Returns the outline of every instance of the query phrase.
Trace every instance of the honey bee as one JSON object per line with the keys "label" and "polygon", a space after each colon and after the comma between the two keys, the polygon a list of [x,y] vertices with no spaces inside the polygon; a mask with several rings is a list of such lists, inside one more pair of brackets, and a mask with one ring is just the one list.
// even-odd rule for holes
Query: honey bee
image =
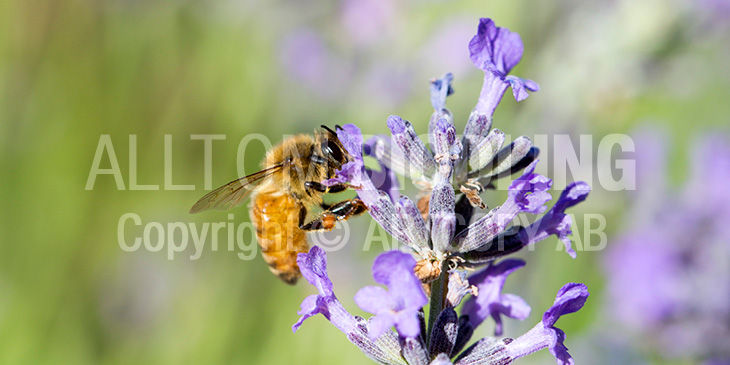
{"label": "honey bee", "polygon": [[[330,205],[323,202],[323,194],[342,192],[350,186],[345,183],[327,187],[320,182],[332,178],[337,170],[352,159],[338,139],[336,133],[324,125],[316,130],[314,136],[305,134],[289,137],[268,151],[262,163],[262,170],[233,181],[210,192],[197,201],[190,210],[192,214],[212,209],[227,210],[243,203],[246,197],[251,193],[250,218],[255,227],[259,245],[264,259],[273,273],[288,284],[294,284],[301,275],[296,260],[298,254],[309,252],[309,245],[305,235],[305,231],[332,230],[336,222],[364,212],[368,209],[360,199],[346,200]],[[324,210],[311,221],[306,222],[308,212],[317,205]]]}

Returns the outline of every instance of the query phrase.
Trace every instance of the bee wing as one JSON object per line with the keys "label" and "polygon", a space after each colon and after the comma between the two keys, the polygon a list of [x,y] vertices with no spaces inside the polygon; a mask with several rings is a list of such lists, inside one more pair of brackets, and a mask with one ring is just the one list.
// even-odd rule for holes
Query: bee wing
{"label": "bee wing", "polygon": [[253,187],[269,176],[279,171],[283,168],[283,164],[279,164],[257,172],[230,182],[210,192],[198,200],[189,211],[192,215],[193,214],[212,209],[219,210],[227,210],[240,205],[253,189]]}

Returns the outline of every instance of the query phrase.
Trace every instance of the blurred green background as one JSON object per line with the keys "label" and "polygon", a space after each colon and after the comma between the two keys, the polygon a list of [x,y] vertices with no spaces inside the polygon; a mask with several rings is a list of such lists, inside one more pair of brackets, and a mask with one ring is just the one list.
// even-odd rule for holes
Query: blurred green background
{"label": "blurred green background", "polygon": [[[265,149],[254,141],[241,159],[237,159],[240,139],[257,132],[276,142],[288,134],[309,133],[320,124],[357,123],[366,134],[386,133],[385,118],[394,113],[410,120],[424,134],[430,114],[428,79],[454,71],[456,93],[448,101],[460,131],[481,89],[482,73],[469,63],[467,45],[480,17],[492,17],[496,24],[520,33],[526,46],[522,63],[511,73],[537,81],[543,89],[518,105],[508,93],[497,111],[494,125],[512,136],[563,133],[592,135],[594,154],[602,135],[628,132],[647,120],[668,129],[675,143],[670,160],[672,181],[682,181],[688,162],[685,156],[689,138],[711,128],[727,128],[730,111],[730,50],[726,13],[714,10],[712,1],[516,1],[233,1],[28,1],[8,0],[0,3],[0,233],[0,363],[220,363],[273,364],[370,363],[367,359],[321,316],[308,320],[296,335],[290,331],[302,298],[314,292],[310,285],[285,286],[269,273],[262,259],[240,260],[241,249],[212,251],[208,241],[200,258],[192,261],[193,246],[168,261],[167,250],[124,252],[117,242],[119,220],[124,213],[136,213],[144,224],[229,222],[226,211],[189,216],[189,207],[205,193],[203,142],[190,139],[192,134],[224,134],[226,140],[213,142],[213,187],[256,169]],[[521,295],[534,307],[526,323],[506,322],[506,336],[517,336],[537,322],[563,282],[584,281],[593,293],[585,309],[560,321],[578,363],[586,363],[593,344],[579,342],[581,335],[604,323],[601,307],[603,281],[599,263],[601,252],[580,252],[577,261],[554,250],[558,240],[552,238],[533,252],[521,253],[529,265],[507,282],[506,291]],[[351,299],[359,287],[372,284],[369,267],[380,246],[363,253],[361,242],[354,238],[346,248],[330,254],[330,269],[338,296],[351,312],[362,315]],[[597,160],[588,171],[576,171],[566,179],[592,179],[594,194],[573,213],[598,213],[606,216],[608,238],[620,230],[627,199],[624,193],[603,191],[595,179],[596,170],[610,167]],[[127,187],[120,191],[111,175],[98,176],[92,190],[85,189],[100,136],[109,135]],[[160,191],[129,191],[130,135],[136,135],[137,183],[160,185]],[[172,183],[194,185],[196,190],[165,190],[165,136],[170,134]],[[371,220],[364,216],[350,222],[351,238],[367,234]],[[552,145],[542,146],[542,172],[551,177]],[[521,363],[554,363],[545,350]],[[233,210],[235,223],[249,221],[246,207]],[[127,237],[142,236],[143,226],[126,225]],[[106,154],[100,167],[110,168]],[[499,191],[490,204],[499,204]]]}

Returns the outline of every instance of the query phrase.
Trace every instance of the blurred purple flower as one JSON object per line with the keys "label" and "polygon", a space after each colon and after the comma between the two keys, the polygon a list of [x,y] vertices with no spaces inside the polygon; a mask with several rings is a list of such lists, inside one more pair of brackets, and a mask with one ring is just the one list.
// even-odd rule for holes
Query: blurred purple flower
{"label": "blurred purple flower", "polygon": [[350,71],[346,63],[335,54],[331,52],[320,35],[312,29],[295,29],[281,41],[279,48],[279,58],[283,68],[291,78],[303,84],[309,89],[315,91],[317,95],[323,98],[331,98],[340,95],[348,84],[347,80],[350,79]]}
{"label": "blurred purple flower", "polygon": [[[473,28],[470,17],[462,17],[448,20],[434,30],[421,51],[417,58],[424,64],[424,69],[429,70],[448,70],[455,74],[461,75],[465,75],[472,70],[472,65],[469,59],[468,49],[464,47],[474,35]],[[433,56],[438,54],[438,58]]]}
{"label": "blurred purple flower", "polygon": [[394,22],[394,19],[397,15],[395,3],[390,1],[374,0],[343,0],[341,4],[341,18],[342,26],[345,30],[352,41],[357,44],[369,44],[381,40],[388,32]]}
{"label": "blurred purple flower", "polygon": [[640,171],[646,168],[656,172],[640,174],[633,200],[637,205],[649,201],[657,202],[650,208],[633,206],[628,222],[641,220],[642,224],[628,224],[632,228],[622,233],[608,251],[604,262],[608,280],[607,287],[611,316],[637,336],[650,339],[641,343],[666,358],[689,358],[707,361],[730,361],[730,309],[730,246],[727,238],[730,234],[727,222],[730,218],[730,195],[727,188],[730,184],[730,138],[720,133],[697,139],[692,150],[690,179],[679,194],[665,189],[654,190],[654,186],[664,186],[665,170],[656,168],[664,163],[657,159],[666,148],[666,141],[659,133],[642,132],[637,140],[637,167]]}

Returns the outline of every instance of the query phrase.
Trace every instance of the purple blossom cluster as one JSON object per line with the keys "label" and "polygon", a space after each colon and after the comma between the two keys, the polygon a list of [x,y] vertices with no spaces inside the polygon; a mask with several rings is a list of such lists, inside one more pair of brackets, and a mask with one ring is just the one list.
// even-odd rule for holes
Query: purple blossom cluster
{"label": "purple blossom cluster", "polygon": [[[349,124],[337,129],[338,137],[352,157],[327,184],[348,183],[355,188],[360,199],[366,204],[373,219],[389,233],[409,248],[410,253],[392,250],[377,257],[372,268],[374,281],[382,285],[362,288],[354,298],[359,307],[373,316],[367,320],[347,312],[335,295],[327,273],[325,253],[317,247],[298,257],[301,273],[320,292],[305,299],[301,305],[300,320],[292,327],[295,332],[307,318],[321,313],[370,358],[382,364],[506,364],[547,347],[559,364],[574,364],[564,343],[565,333],[554,325],[561,316],[580,310],[589,294],[584,284],[568,283],[559,290],[554,303],[532,329],[517,338],[482,338],[467,347],[477,326],[491,318],[495,321],[495,336],[503,335],[502,317],[524,320],[530,315],[531,307],[518,295],[501,293],[506,277],[526,264],[523,260],[501,258],[553,235],[565,242],[566,252],[575,257],[569,240],[571,220],[564,210],[583,201],[591,190],[585,182],[569,184],[551,209],[547,208],[552,180],[535,172],[538,151],[524,135],[505,146],[505,134],[491,127],[494,111],[509,86],[518,102],[528,97],[528,91],[538,91],[536,82],[508,75],[522,57],[523,46],[519,35],[498,27],[489,19],[480,19],[477,33],[469,43],[472,62],[484,72],[484,85],[461,138],[457,138],[452,114],[445,106],[447,96],[453,92],[451,73],[431,82],[431,100],[434,110],[428,126],[429,148],[417,135],[411,123],[395,115],[387,119],[392,138],[374,137],[365,143],[358,127]],[[492,181],[520,171],[521,175],[510,183],[507,200],[478,219],[472,219],[474,214],[486,208],[479,195],[492,186]],[[423,191],[417,201],[399,194],[394,172],[410,177]],[[510,225],[520,213],[543,214],[528,226]],[[362,151],[380,161],[382,170],[374,172],[365,168]],[[478,271],[467,278],[466,269]]]}
{"label": "purple blossom cluster", "polygon": [[628,229],[617,238],[605,257],[605,269],[607,273],[608,315],[623,327],[623,332],[641,338],[643,349],[665,358],[700,360],[710,364],[730,363],[730,247],[728,243],[730,212],[730,137],[718,133],[697,139],[690,158],[691,164],[690,179],[680,191],[667,187],[666,158],[669,149],[666,137],[653,128],[636,133],[637,189],[633,197]]}

